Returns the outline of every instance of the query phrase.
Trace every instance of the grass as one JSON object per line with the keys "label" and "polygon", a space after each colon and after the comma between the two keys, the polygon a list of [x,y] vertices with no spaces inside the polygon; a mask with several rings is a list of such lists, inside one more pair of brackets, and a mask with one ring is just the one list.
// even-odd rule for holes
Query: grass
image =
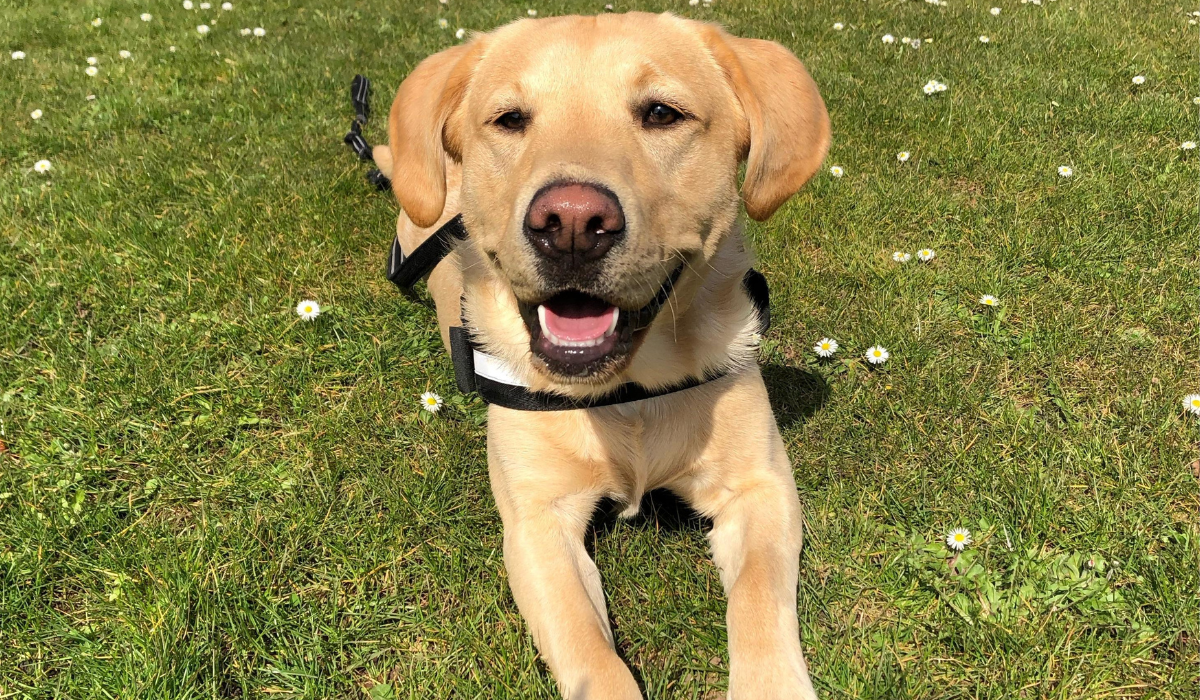
{"label": "grass", "polygon": [[[376,80],[376,111],[420,58],[452,44],[455,27],[486,29],[526,14],[524,2],[237,1],[234,12],[184,11],[176,1],[0,2],[0,89],[5,95],[0,136],[0,668],[0,698],[302,698],[555,697],[505,584],[499,523],[485,476],[485,407],[457,394],[429,305],[405,299],[381,275],[396,206],[370,188],[340,139],[349,123],[348,81],[358,71]],[[1179,401],[1197,388],[1197,155],[1178,149],[1197,129],[1197,32],[1176,2],[1117,0],[878,2],[716,2],[617,3],[617,9],[668,9],[789,45],[808,65],[829,106],[836,138],[828,162],[847,169],[840,180],[823,173],[768,223],[747,228],[772,287],[776,321],[762,359],[808,520],[799,596],[803,643],[823,698],[1196,698],[1198,681],[1197,425]],[[653,698],[724,698],[724,604],[700,523],[667,498],[657,498],[630,523],[600,513],[592,540],[620,647]],[[950,568],[941,538],[954,526],[970,527],[976,542]],[[448,398],[435,420],[420,415],[416,396],[429,388]],[[327,307],[315,324],[298,323],[291,307],[308,296]],[[600,10],[597,2],[537,2],[541,15]],[[933,264],[893,264],[892,251],[936,248]],[[835,360],[818,362],[809,348],[825,334],[843,344]],[[893,358],[875,371],[856,357],[879,342]],[[883,33],[934,39],[917,50],[879,42]],[[919,89],[933,77],[950,89],[929,99]],[[974,303],[985,292],[1003,301],[995,312]],[[97,78],[83,75],[85,56],[100,58]],[[241,26],[267,28],[263,39],[238,37]],[[30,170],[41,157],[54,163],[48,177]],[[193,26],[216,17],[206,39]],[[383,140],[378,117],[367,136]]]}

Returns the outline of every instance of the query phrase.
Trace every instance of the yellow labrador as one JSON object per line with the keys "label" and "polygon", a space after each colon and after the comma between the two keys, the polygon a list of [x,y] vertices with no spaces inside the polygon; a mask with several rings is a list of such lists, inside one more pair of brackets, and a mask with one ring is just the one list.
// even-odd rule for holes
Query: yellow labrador
{"label": "yellow labrador", "polygon": [[[723,371],[725,376],[688,390],[615,406],[544,412],[489,408],[488,457],[492,488],[504,528],[504,557],[515,599],[565,698],[641,698],[639,686],[614,649],[599,572],[585,550],[584,533],[600,498],[627,503],[624,515],[634,515],[646,490],[668,487],[714,522],[709,538],[726,594],[732,699],[815,698],[799,641],[796,599],[802,520],[795,482],[754,355],[759,315],[740,283],[752,263],[737,219],[742,202],[751,218],[765,220],[819,169],[831,140],[828,116],[816,86],[794,54],[774,42],[733,37],[718,27],[669,15],[631,14],[520,20],[425,59],[400,86],[390,113],[389,146],[376,147],[376,158],[402,206],[397,240],[409,252],[459,212],[470,235],[432,272],[429,282],[446,344],[449,327],[463,320],[477,342],[531,390],[581,398],[600,395],[630,381],[652,390]],[[667,301],[652,319],[643,311],[664,291]],[[739,195],[738,170],[744,160],[747,167]]]}

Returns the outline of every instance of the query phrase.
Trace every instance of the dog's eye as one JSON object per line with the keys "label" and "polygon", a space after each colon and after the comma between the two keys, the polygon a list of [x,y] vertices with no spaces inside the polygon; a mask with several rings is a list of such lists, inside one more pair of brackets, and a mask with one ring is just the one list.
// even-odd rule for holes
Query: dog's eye
{"label": "dog's eye", "polygon": [[502,128],[511,131],[522,131],[526,126],[528,119],[525,114],[517,110],[513,110],[500,115],[494,122]]}
{"label": "dog's eye", "polygon": [[663,103],[654,103],[649,106],[644,113],[643,120],[644,125],[649,126],[668,126],[683,118],[683,115],[677,110]]}

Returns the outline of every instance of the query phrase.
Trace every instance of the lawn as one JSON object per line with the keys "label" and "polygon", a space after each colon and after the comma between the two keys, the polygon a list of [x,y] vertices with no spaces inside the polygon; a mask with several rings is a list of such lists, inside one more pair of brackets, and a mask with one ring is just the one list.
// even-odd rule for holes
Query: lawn
{"label": "lawn", "polygon": [[[371,189],[341,139],[350,122],[349,79],[358,71],[376,81],[376,114],[419,59],[455,43],[456,28],[487,29],[526,15],[602,11],[595,2],[234,0],[234,9],[185,10],[176,0],[0,1],[0,564],[0,698],[555,698],[507,588],[499,521],[486,480],[485,406],[457,392],[428,299],[407,300],[382,277],[396,212],[394,199]],[[1164,0],[1017,0],[712,2],[616,2],[616,9],[665,9],[787,44],[808,66],[828,103],[835,139],[825,169],[769,222],[747,227],[773,294],[775,321],[760,356],[794,469],[807,524],[798,591],[802,638],[822,698],[1195,698],[1200,691],[1197,419],[1184,411],[1183,396],[1199,391],[1197,265],[1199,151],[1179,147],[1197,138],[1198,36],[1184,5]],[[723,698],[726,674],[724,602],[699,519],[658,493],[631,522],[600,511],[592,538],[619,647],[652,698]],[[969,527],[974,542],[952,563],[943,539],[952,527]],[[417,397],[431,389],[447,400],[441,414],[422,413]],[[304,297],[323,304],[317,321],[300,321],[293,308]],[[840,342],[838,354],[821,361],[811,347],[824,335]],[[891,360],[872,368],[862,354],[875,343],[889,348]],[[365,133],[382,142],[383,118],[374,118]],[[925,96],[930,79],[948,88]]]}

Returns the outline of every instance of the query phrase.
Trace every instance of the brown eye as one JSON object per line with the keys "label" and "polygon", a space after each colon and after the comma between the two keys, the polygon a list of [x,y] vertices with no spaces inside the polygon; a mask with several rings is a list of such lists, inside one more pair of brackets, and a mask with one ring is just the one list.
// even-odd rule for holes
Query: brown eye
{"label": "brown eye", "polygon": [[663,103],[654,103],[648,107],[643,117],[644,126],[667,126],[673,124],[684,116],[679,111]]}
{"label": "brown eye", "polygon": [[528,121],[527,115],[519,111],[515,110],[504,113],[495,120],[496,124],[504,129],[511,131],[523,131]]}

